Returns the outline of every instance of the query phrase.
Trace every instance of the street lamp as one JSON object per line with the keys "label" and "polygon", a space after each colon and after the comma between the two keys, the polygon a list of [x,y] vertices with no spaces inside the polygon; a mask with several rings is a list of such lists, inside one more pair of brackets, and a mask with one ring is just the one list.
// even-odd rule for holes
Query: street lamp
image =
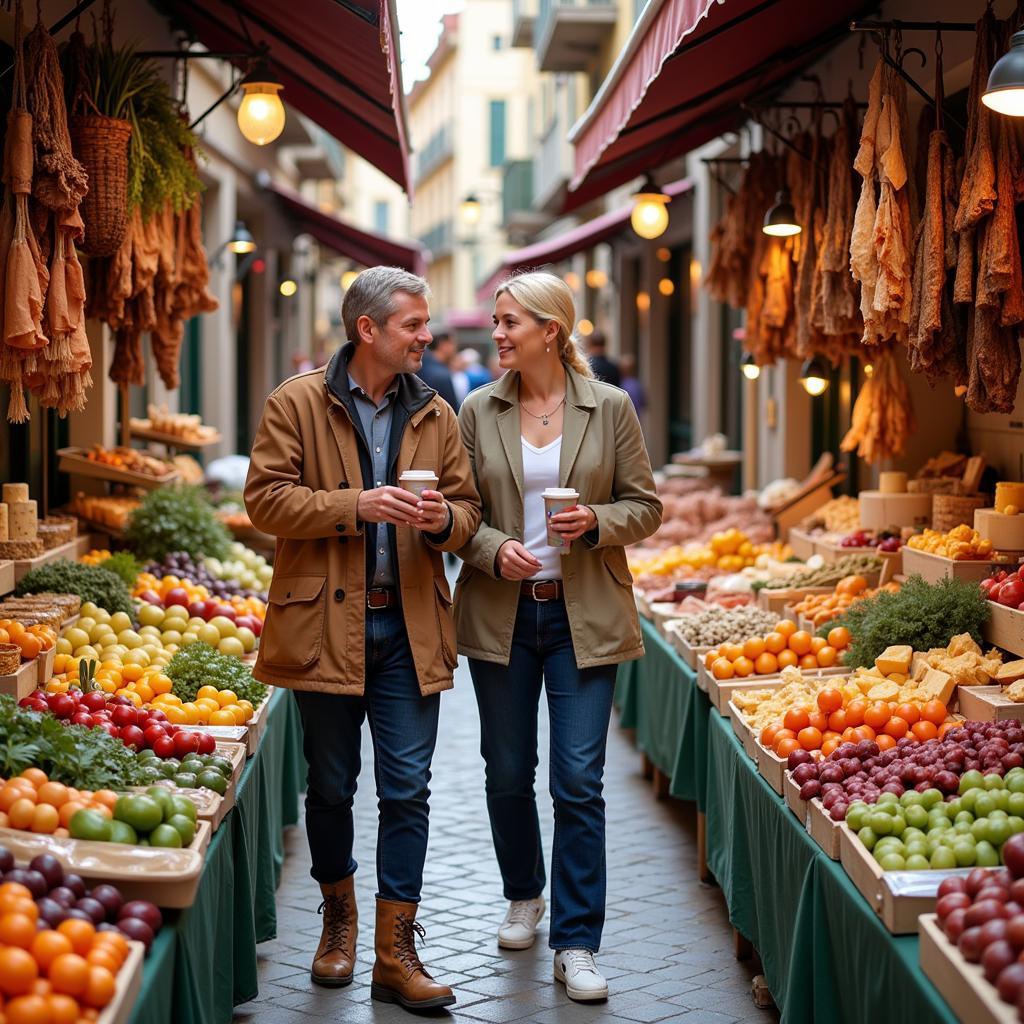
{"label": "street lamp", "polygon": [[775,237],[788,237],[801,233],[802,227],[797,221],[795,210],[788,190],[784,189],[777,192],[773,206],[769,208],[765,215],[762,229],[765,234]]}
{"label": "street lamp", "polygon": [[802,363],[799,379],[806,392],[813,397],[821,396],[829,386],[828,371],[820,357],[815,356]]}
{"label": "street lamp", "polygon": [[256,243],[253,237],[242,220],[237,220],[233,234],[223,247],[234,254],[243,255],[253,252],[256,248]]}
{"label": "street lamp", "polygon": [[754,381],[758,379],[762,370],[751,354],[747,353],[744,357],[741,363],[741,372],[747,380]]}
{"label": "street lamp", "polygon": [[473,193],[469,193],[463,200],[460,206],[460,216],[463,224],[469,227],[474,227],[479,224],[482,214],[482,204],[479,198]]}
{"label": "street lamp", "polygon": [[279,95],[282,85],[274,80],[265,61],[259,60],[241,85],[244,95],[237,113],[238,128],[248,141],[260,146],[269,144],[280,136],[285,126],[286,116],[284,107]]}
{"label": "street lamp", "polygon": [[986,90],[981,99],[986,106],[1000,114],[1016,117],[1024,117],[1024,32],[1015,32],[1010,39],[1010,49],[995,62],[989,76]]}
{"label": "street lamp", "polygon": [[654,239],[663,234],[669,225],[669,214],[667,206],[671,198],[658,188],[650,177],[647,177],[640,191],[632,196],[634,204],[631,214],[631,225],[636,234],[645,239]]}
{"label": "street lamp", "polygon": [[279,291],[282,296],[286,297],[290,297],[295,295],[298,289],[297,281],[288,278],[281,281],[279,285]]}

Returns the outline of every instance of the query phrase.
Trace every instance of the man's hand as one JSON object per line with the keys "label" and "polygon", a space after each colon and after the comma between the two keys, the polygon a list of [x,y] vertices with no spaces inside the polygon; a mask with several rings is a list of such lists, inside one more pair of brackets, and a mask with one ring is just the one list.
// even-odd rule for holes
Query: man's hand
{"label": "man's hand", "polygon": [[496,559],[499,574],[502,578],[510,580],[520,580],[529,578],[535,575],[541,568],[541,562],[537,559],[519,542],[515,540],[510,540],[503,543],[499,549]]}
{"label": "man's hand", "polygon": [[451,512],[441,492],[428,489],[423,489],[420,500],[416,501],[417,515],[417,521],[412,524],[417,528],[426,533],[436,534],[443,530],[449,523]]}
{"label": "man's hand", "polygon": [[595,514],[588,506],[580,505],[574,508],[555,514],[548,520],[551,531],[558,534],[568,541],[574,541],[597,526],[597,519]]}
{"label": "man's hand", "polygon": [[384,486],[379,488],[364,490],[359,494],[356,511],[358,519],[363,522],[419,526],[422,521],[417,509],[418,500],[416,495],[402,488],[393,486]]}

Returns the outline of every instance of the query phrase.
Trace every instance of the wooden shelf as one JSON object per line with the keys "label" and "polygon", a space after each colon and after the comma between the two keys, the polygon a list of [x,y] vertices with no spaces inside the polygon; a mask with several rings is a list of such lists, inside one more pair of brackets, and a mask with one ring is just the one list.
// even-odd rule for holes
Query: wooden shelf
{"label": "wooden shelf", "polygon": [[88,459],[84,449],[74,448],[58,449],[60,471],[70,474],[93,478],[148,489],[154,489],[180,481],[180,474],[174,469],[163,476],[156,477],[109,465]]}
{"label": "wooden shelf", "polygon": [[167,433],[142,424],[147,421],[132,419],[130,423],[130,433],[131,437],[161,444],[169,448],[196,451],[219,444],[222,439],[219,433],[205,440],[199,441],[189,440],[178,435]]}
{"label": "wooden shelf", "polygon": [[15,562],[8,560],[4,561],[0,561],[0,596],[4,596],[10,593],[14,590],[16,582],[15,575]]}
{"label": "wooden shelf", "polygon": [[14,561],[14,568],[15,582],[20,581],[28,572],[45,564],[62,558],[73,560],[78,557],[80,538],[76,538],[71,541],[47,551],[32,559]]}

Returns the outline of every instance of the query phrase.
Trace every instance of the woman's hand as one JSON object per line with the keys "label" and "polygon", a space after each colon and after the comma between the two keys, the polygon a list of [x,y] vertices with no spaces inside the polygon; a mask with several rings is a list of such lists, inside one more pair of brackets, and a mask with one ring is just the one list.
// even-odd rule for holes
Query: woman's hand
{"label": "woman's hand", "polygon": [[595,514],[589,506],[579,505],[574,508],[553,515],[548,521],[550,529],[568,541],[574,541],[597,526],[597,519]]}
{"label": "woman's hand", "polygon": [[417,511],[418,521],[413,524],[417,529],[427,533],[440,533],[448,524],[451,513],[442,493],[434,490],[424,489],[417,504]]}
{"label": "woman's hand", "polygon": [[541,562],[537,559],[519,542],[515,540],[510,540],[503,543],[499,549],[496,559],[498,573],[500,577],[509,580],[521,580],[529,578],[536,574],[541,567]]}

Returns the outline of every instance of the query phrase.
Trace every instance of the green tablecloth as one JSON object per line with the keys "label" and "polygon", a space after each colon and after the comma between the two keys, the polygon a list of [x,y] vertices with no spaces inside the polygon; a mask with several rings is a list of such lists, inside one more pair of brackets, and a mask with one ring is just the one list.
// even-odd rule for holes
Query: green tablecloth
{"label": "green tablecloth", "polygon": [[761,956],[768,985],[782,1013],[783,1024],[819,1021],[880,1024],[890,1021],[900,1024],[954,1024],[956,1018],[919,968],[917,936],[892,937],[837,862],[827,859],[780,797],[772,791],[743,750],[728,721],[714,711],[709,716],[706,842],[708,865],[721,886],[733,926],[753,943]]}
{"label": "green tablecloth", "polygon": [[229,813],[211,841],[194,906],[177,914],[170,914],[147,959],[141,993],[131,1018],[132,1024],[225,1024],[231,1021],[233,1006],[257,995],[257,943],[274,937],[276,930],[276,889],[284,859],[283,828],[298,821],[298,796],[306,783],[299,712],[290,692],[279,689],[272,698],[265,733],[256,754],[248,761],[239,782],[235,808]]}
{"label": "green tablecloth", "polygon": [[699,811],[705,808],[707,784],[707,725],[711,705],[707,695],[696,688],[696,675],[663,638],[651,622],[641,618],[646,653],[643,659],[621,665],[617,682],[616,702],[620,710],[620,725],[637,730],[637,745],[670,780],[670,794],[678,798],[696,802]]}

